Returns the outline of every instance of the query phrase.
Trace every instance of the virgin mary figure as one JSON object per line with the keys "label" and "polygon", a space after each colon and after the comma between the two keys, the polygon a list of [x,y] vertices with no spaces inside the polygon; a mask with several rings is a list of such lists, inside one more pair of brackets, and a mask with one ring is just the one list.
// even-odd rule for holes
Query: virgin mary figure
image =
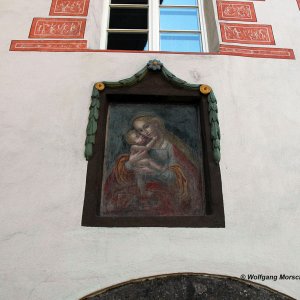
{"label": "virgin mary figure", "polygon": [[[137,162],[140,158],[138,152],[134,154],[123,154],[118,157],[110,174],[105,181],[103,185],[103,195],[101,209],[102,216],[179,216],[204,215],[204,190],[199,159],[196,159],[191,149],[178,137],[166,129],[163,120],[157,116],[147,114],[135,117],[132,121],[132,127],[136,134],[141,136],[144,143],[151,145],[147,151],[149,158],[162,168],[153,169],[137,167]],[[137,178],[142,179],[144,183],[144,190],[142,194]]]}

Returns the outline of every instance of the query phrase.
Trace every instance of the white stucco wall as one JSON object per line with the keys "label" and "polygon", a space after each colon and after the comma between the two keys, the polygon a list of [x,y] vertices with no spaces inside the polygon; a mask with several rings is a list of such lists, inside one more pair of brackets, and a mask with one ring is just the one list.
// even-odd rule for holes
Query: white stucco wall
{"label": "white stucco wall", "polygon": [[[275,275],[281,274],[300,275],[300,255],[299,217],[300,211],[299,111],[300,21],[296,1],[275,0],[256,4],[257,14],[261,23],[272,24],[278,47],[294,48],[296,60],[261,59],[221,56],[177,55],[173,54],[71,53],[8,52],[10,40],[27,38],[32,17],[45,17],[49,9],[49,0],[35,1],[35,5],[15,0],[1,0],[0,71],[1,96],[0,119],[1,150],[0,161],[0,235],[0,299],[73,300],[104,287],[138,277],[175,272],[202,272],[238,276],[249,273]],[[159,58],[170,71],[188,82],[208,84],[213,87],[218,100],[221,131],[221,168],[226,220],[226,229],[140,228],[86,228],[80,226],[84,195],[87,164],[83,156],[86,126],[92,86],[96,81],[121,79],[131,76],[153,58]],[[263,281],[266,285],[296,298],[300,298],[300,281],[278,281]]]}

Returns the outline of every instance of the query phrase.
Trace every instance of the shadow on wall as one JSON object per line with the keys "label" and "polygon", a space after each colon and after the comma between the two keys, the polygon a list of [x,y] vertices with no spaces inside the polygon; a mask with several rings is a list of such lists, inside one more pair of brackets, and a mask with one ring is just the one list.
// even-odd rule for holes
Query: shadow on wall
{"label": "shadow on wall", "polygon": [[265,299],[280,300],[295,299],[262,285],[234,277],[208,274],[188,273],[179,273],[177,274],[168,274],[149,277],[133,280],[109,287],[93,293],[82,298],[79,300],[120,300],[124,299],[147,300],[161,299],[170,300],[178,299],[183,300],[204,299],[236,299],[234,300],[244,299],[267,300]]}

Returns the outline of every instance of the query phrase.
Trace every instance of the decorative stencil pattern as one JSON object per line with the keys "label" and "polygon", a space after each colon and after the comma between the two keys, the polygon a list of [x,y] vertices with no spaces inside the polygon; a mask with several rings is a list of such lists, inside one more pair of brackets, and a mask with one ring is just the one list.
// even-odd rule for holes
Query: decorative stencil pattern
{"label": "decorative stencil pattern", "polygon": [[52,3],[50,11],[50,15],[53,16],[87,16],[89,4],[89,0],[52,0]]}
{"label": "decorative stencil pattern", "polygon": [[274,45],[275,43],[271,25],[257,25],[225,23],[220,23],[221,29],[222,41],[225,42],[232,43],[251,44],[270,45]]}
{"label": "decorative stencil pattern", "polygon": [[32,24],[29,36],[29,38],[83,38],[86,24],[86,20],[82,19],[66,18],[34,18]]}
{"label": "decorative stencil pattern", "polygon": [[87,41],[82,40],[80,41],[69,41],[57,40],[53,41],[45,40],[16,40],[11,43],[10,51],[50,51],[48,52],[55,51],[71,51],[82,50],[87,48]]}
{"label": "decorative stencil pattern", "polygon": [[[87,49],[87,41],[83,40],[71,41],[67,41],[62,39],[83,39],[86,23],[85,18],[34,18],[31,27],[29,38],[38,38],[41,40],[12,40],[10,48],[10,51],[29,51],[70,52],[74,51],[95,52],[110,51],[108,50],[101,50]],[[213,0],[217,2],[219,20],[223,21],[220,25],[222,38],[223,42],[230,43],[267,45],[275,45],[271,25],[245,24],[241,23],[237,24],[230,23],[230,21],[247,22],[256,22],[256,15],[253,3],[266,0],[254,0],[250,1],[234,0]],[[296,59],[292,49],[274,48],[260,48],[243,46],[225,45],[220,45],[220,52],[214,54],[224,55],[271,58]],[[50,16],[87,16],[90,0],[52,0],[50,12]],[[300,0],[295,0],[297,3],[300,10]],[[58,39],[56,40],[43,40],[41,39]]]}
{"label": "decorative stencil pattern", "polygon": [[256,16],[253,3],[249,2],[227,1],[218,1],[217,3],[218,11],[218,15],[220,20],[233,21],[241,21],[252,22],[256,22]]}

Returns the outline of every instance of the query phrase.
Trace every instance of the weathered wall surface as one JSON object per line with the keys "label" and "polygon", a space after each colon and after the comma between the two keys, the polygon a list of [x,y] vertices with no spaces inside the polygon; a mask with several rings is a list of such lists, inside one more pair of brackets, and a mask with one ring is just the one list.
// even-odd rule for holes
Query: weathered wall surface
{"label": "weathered wall surface", "polygon": [[[76,299],[100,288],[134,278],[172,272],[202,272],[238,276],[242,274],[299,275],[300,256],[299,258],[300,238],[298,233],[300,208],[299,113],[300,24],[298,7],[294,1],[273,0],[257,7],[257,16],[265,15],[265,24],[272,24],[278,46],[294,48],[296,60],[284,60],[232,57],[143,53],[139,54],[117,53],[68,53],[8,52],[10,40],[27,37],[32,17],[42,15],[49,10],[49,0],[37,1],[33,4],[12,0],[2,0],[0,7],[1,18],[0,69],[1,94],[0,123],[1,146],[0,167],[1,202],[0,221],[1,242],[0,247],[0,299]],[[90,94],[94,83],[103,80],[119,80],[130,76],[144,66],[148,59],[159,58],[171,72],[190,83],[204,83],[213,87],[219,103],[219,114],[222,138],[221,143],[221,167],[226,220],[226,229],[140,228],[85,228],[80,226],[85,186],[86,162],[83,155]],[[260,282],[296,298],[300,297],[300,281],[277,280]]]}

